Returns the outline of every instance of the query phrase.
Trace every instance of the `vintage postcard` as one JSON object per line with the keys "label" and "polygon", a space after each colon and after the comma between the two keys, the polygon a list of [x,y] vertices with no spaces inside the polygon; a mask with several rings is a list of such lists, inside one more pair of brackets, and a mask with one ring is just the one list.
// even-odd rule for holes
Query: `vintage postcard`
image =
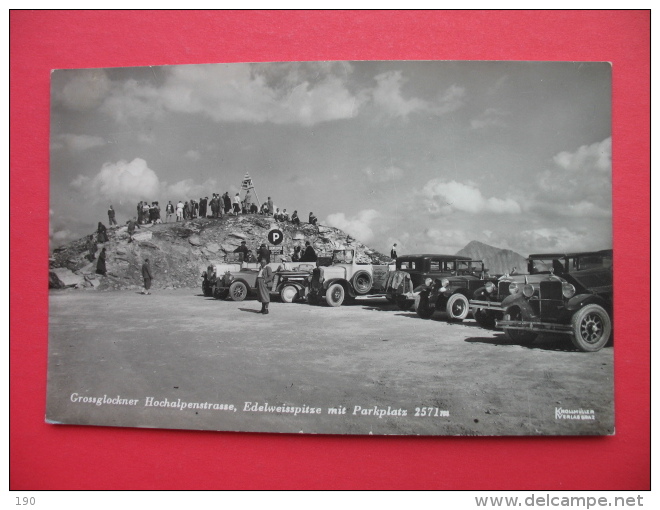
{"label": "vintage postcard", "polygon": [[604,62],[361,61],[216,64],[126,68],[54,70],[51,75],[49,341],[47,423],[61,424],[290,433],[419,435],[614,435],[611,164],[612,67]]}

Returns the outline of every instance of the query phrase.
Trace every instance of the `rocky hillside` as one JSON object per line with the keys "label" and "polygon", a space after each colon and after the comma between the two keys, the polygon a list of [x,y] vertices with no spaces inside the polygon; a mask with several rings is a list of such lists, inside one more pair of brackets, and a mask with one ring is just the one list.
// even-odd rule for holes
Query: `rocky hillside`
{"label": "rocky hillside", "polygon": [[477,241],[472,241],[455,254],[459,255],[468,256],[474,259],[483,260],[487,269],[489,270],[490,274],[502,274],[510,272],[512,268],[516,267],[518,273],[527,273],[527,262],[525,257],[513,251],[494,247]]}
{"label": "rocky hillside", "polygon": [[[248,215],[216,219],[196,219],[183,222],[141,226],[134,235],[134,242],[129,243],[126,225],[108,228],[109,242],[105,243],[107,276],[95,275],[96,261],[88,260],[87,237],[55,249],[50,259],[49,288],[71,287],[104,290],[138,289],[142,286],[141,265],[147,256],[150,260],[154,276],[153,288],[197,287],[201,285],[200,275],[209,264],[223,261],[226,253],[231,252],[245,240],[249,249],[254,253],[263,242],[268,245],[267,234],[272,228],[279,228],[284,234],[283,248],[284,254],[289,261],[295,246],[310,241],[320,257],[330,255],[334,248],[350,245],[357,248],[359,260],[376,263],[389,263],[391,259],[358,242],[343,231],[332,227],[316,226],[305,223],[295,227],[292,223],[276,222],[271,218],[258,215]],[[98,254],[104,245],[98,244]]]}

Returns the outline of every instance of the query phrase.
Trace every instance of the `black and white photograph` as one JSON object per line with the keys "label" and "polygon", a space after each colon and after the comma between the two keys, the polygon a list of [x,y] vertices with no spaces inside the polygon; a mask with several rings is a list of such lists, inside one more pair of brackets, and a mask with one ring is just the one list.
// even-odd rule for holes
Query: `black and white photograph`
{"label": "black and white photograph", "polygon": [[46,419],[47,423],[220,431],[362,435],[512,436],[614,434],[612,238],[612,66],[606,62],[435,61],[326,61],[320,62],[244,63],[54,70],[51,74],[48,371]]}

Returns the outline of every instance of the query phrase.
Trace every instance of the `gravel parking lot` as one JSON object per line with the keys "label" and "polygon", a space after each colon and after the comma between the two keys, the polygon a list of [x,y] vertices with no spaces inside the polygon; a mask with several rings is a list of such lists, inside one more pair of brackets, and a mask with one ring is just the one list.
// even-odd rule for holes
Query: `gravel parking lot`
{"label": "gravel parking lot", "polygon": [[101,425],[298,433],[464,435],[613,434],[613,347],[594,353],[576,352],[567,337],[541,337],[528,347],[508,343],[501,332],[484,330],[470,319],[460,323],[447,323],[439,312],[430,320],[422,320],[413,312],[401,312],[382,299],[360,301],[355,305],[336,308],[272,302],[269,316],[259,315],[260,304],[253,300],[238,302],[213,300],[190,288],[142,295],[138,292],[51,291],[47,420],[52,422]]}

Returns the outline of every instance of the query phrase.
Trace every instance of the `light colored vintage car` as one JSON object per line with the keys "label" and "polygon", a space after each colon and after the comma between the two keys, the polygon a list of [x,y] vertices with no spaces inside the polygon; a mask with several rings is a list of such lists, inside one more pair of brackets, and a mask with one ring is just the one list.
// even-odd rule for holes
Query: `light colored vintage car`
{"label": "light colored vintage car", "polygon": [[344,303],[352,303],[356,297],[369,295],[380,294],[384,295],[385,284],[389,271],[395,267],[387,265],[376,265],[368,263],[358,263],[355,248],[333,250],[331,266],[318,267],[313,270],[310,290],[308,296],[308,301],[312,304],[318,304],[323,300],[332,307],[340,306]]}

